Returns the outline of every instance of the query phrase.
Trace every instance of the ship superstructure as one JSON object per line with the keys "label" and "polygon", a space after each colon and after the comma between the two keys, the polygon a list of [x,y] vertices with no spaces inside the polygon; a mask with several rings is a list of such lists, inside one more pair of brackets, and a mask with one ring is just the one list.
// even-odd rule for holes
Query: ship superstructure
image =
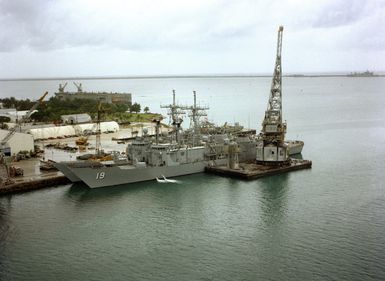
{"label": "ship superstructure", "polygon": [[181,129],[182,131],[181,125],[183,121],[183,117],[186,113],[186,111],[184,111],[185,107],[177,104],[175,100],[175,90],[173,90],[173,103],[168,105],[161,105],[161,108],[165,108],[169,110],[168,111],[167,113],[170,117],[170,122],[173,127],[173,130],[175,134],[174,142],[179,143],[181,142],[180,135]]}
{"label": "ship superstructure", "polygon": [[[196,105],[196,96],[194,92],[194,105],[190,107],[186,107],[178,106],[175,102],[175,91],[172,104],[164,107],[169,109],[168,113],[172,121],[175,131],[175,136],[165,142],[160,142],[157,134],[155,142],[144,130],[144,135],[136,139],[127,145],[126,151],[125,155],[117,153],[113,154],[113,160],[109,161],[83,161],[61,162],[55,165],[61,172],[74,182],[81,181],[85,183],[91,188],[115,185],[151,180],[165,176],[166,178],[196,173],[203,172],[206,167],[215,163],[225,163],[227,160],[224,154],[210,150],[209,139],[203,140],[199,132],[199,117],[204,115],[199,111],[204,109]],[[181,119],[180,116],[184,113],[183,109],[187,109],[191,110],[190,116],[194,125],[191,130],[184,132],[180,130]]]}

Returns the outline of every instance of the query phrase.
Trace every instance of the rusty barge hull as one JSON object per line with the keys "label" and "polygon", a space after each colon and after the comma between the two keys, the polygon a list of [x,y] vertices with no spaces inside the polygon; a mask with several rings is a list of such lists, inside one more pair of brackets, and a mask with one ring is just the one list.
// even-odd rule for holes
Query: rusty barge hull
{"label": "rusty barge hull", "polygon": [[305,160],[291,159],[290,163],[280,166],[269,166],[253,163],[239,163],[239,169],[231,169],[226,166],[220,166],[206,167],[206,172],[224,176],[239,178],[250,180],[257,179],[263,177],[270,176],[297,170],[307,169],[311,168],[312,164],[311,160]]}

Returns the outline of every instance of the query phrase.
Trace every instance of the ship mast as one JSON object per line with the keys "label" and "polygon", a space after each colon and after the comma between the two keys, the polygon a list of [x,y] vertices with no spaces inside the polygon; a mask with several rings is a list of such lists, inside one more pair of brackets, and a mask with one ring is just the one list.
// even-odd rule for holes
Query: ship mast
{"label": "ship mast", "polygon": [[168,105],[161,106],[161,108],[166,108],[168,109],[168,113],[166,113],[170,116],[173,128],[174,128],[175,135],[175,139],[176,143],[179,143],[179,130],[181,129],[181,125],[183,121],[182,117],[181,116],[185,114],[186,114],[186,112],[182,110],[182,106],[176,104],[175,99],[175,90],[173,90],[173,103]]}
{"label": "ship mast", "polygon": [[101,110],[102,104],[100,100],[97,107],[97,115],[96,132],[96,146],[95,150],[96,154],[96,157],[100,157],[102,153],[101,144],[101,138],[100,140],[101,134],[101,128],[100,124],[101,120]]}
{"label": "ship mast", "polygon": [[198,106],[196,100],[196,91],[193,91],[194,98],[194,102],[193,106],[184,107],[183,109],[190,110],[190,112],[189,116],[191,120],[190,127],[194,128],[193,129],[193,146],[195,146],[196,141],[194,139],[199,138],[200,130],[199,118],[203,116],[207,116],[207,113],[204,111],[209,109],[209,107],[205,106]]}
{"label": "ship mast", "polygon": [[262,123],[261,138],[262,142],[257,146],[257,161],[263,164],[278,164],[288,160],[287,148],[284,143],[284,139],[286,131],[286,124],[283,120],[282,115],[282,75],[281,58],[282,42],[283,26],[280,26],[278,31],[276,59],[274,71],[268,103],[263,122]]}

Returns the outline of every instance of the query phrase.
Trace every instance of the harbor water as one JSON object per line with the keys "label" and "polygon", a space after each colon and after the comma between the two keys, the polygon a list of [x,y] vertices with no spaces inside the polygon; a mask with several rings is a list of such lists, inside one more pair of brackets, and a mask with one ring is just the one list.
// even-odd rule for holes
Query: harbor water
{"label": "harbor water", "polygon": [[[180,177],[176,183],[159,183],[154,181],[91,190],[82,184],[65,185],[36,191],[0,197],[0,280],[385,280],[385,88],[385,77],[294,77],[283,79],[283,113],[288,125],[287,139],[299,139],[305,142],[302,157],[313,161],[313,168],[251,181],[238,180],[204,173]],[[149,107],[151,112],[162,112],[158,105],[171,103],[173,88],[180,104],[192,104],[194,89],[201,104],[210,106],[208,120],[219,124],[238,122],[242,125],[260,130],[269,93],[271,78],[255,77],[227,78],[102,79],[82,81],[84,91],[132,92],[134,101]],[[52,94],[64,81],[43,80],[39,81],[0,81],[1,97],[37,98],[47,90]]]}

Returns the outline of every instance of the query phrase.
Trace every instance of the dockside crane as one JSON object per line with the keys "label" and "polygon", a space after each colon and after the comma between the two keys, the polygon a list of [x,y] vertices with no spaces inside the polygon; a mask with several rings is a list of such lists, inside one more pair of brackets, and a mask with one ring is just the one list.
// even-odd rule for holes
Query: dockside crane
{"label": "dockside crane", "polygon": [[100,157],[102,156],[101,139],[101,123],[102,106],[102,102],[100,99],[97,106],[97,114],[96,133],[96,142],[95,153],[96,157]]}
{"label": "dockside crane", "polygon": [[29,119],[34,112],[37,107],[42,103],[44,99],[48,94],[48,92],[45,92],[21,119],[17,121],[16,125],[10,129],[3,139],[1,139],[0,144],[0,164],[2,171],[4,166],[6,173],[5,177],[2,175],[0,175],[0,185],[13,183],[12,177],[18,175],[22,175],[24,171],[20,168],[9,165],[12,161],[12,157],[10,155],[6,155],[5,151],[7,147],[7,144],[20,126],[24,122]]}
{"label": "dockside crane", "polygon": [[7,142],[10,140],[22,123],[29,119],[39,105],[43,102],[44,98],[48,95],[48,92],[45,92],[36,102],[26,114],[17,122],[16,126],[12,127],[4,138],[1,140],[0,147],[1,152],[3,152],[3,150],[6,146]]}
{"label": "dockside crane", "polygon": [[257,146],[257,154],[256,159],[258,163],[268,165],[279,165],[289,161],[288,149],[284,142],[286,130],[286,122],[283,122],[282,113],[282,73],[281,58],[282,44],[283,26],[280,26],[278,31],[276,59],[274,71],[268,103],[263,122],[262,123],[262,129],[260,134],[261,140]]}

